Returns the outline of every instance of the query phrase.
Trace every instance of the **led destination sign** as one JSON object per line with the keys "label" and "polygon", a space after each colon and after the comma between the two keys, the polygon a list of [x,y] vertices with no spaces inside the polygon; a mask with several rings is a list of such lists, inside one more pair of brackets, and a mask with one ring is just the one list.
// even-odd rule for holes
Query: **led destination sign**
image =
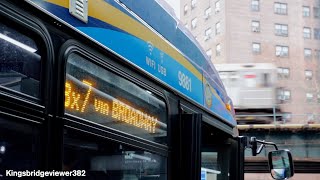
{"label": "led destination sign", "polygon": [[149,132],[150,133],[155,133],[156,127],[159,123],[158,119],[154,116],[119,100],[101,92],[93,87],[91,83],[87,80],[83,80],[83,82],[76,82],[82,84],[82,86],[77,85],[71,81],[67,81],[65,85],[65,108],[71,112],[77,112],[77,114],[90,114],[91,116],[95,114],[99,115],[99,117],[103,116],[107,119],[111,118],[114,121],[122,122],[131,125]]}
{"label": "led destination sign", "polygon": [[117,74],[94,63],[82,56],[76,53],[72,53],[68,55],[66,66],[65,99],[65,112],[72,115],[100,125],[114,129],[121,132],[163,144],[167,144],[167,110],[165,102],[161,97],[139,86],[135,83]]}

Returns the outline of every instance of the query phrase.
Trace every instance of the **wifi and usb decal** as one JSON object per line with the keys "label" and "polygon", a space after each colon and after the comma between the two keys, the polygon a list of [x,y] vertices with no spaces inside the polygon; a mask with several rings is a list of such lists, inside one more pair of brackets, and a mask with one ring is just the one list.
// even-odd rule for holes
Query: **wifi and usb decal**
{"label": "wifi and usb decal", "polygon": [[164,53],[156,48],[154,46],[151,41],[148,41],[147,44],[148,49],[149,53],[146,54],[146,58],[145,61],[148,67],[149,67],[161,74],[163,76],[167,76],[167,70],[164,65]]}

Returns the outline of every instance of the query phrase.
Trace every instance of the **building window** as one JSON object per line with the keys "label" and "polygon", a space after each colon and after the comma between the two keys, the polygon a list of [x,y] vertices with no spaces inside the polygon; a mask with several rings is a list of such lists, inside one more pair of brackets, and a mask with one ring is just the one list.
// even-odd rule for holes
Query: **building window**
{"label": "building window", "polygon": [[289,47],[287,46],[283,46],[277,45],[276,48],[276,56],[281,57],[288,57],[289,54],[288,53]]}
{"label": "building window", "polygon": [[216,14],[220,12],[220,7],[221,9],[220,5],[220,1],[217,1],[215,4],[215,12]]}
{"label": "building window", "polygon": [[304,27],[303,30],[303,37],[306,39],[310,39],[311,37],[311,28],[307,27]]}
{"label": "building window", "polygon": [[282,24],[275,24],[275,35],[280,36],[288,36],[288,25]]}
{"label": "building window", "polygon": [[310,7],[308,6],[303,6],[303,17],[310,17]]}
{"label": "building window", "polygon": [[283,78],[288,79],[290,75],[290,69],[289,68],[279,67],[278,70],[278,79],[285,79]]}
{"label": "building window", "polygon": [[251,25],[252,27],[252,32],[260,32],[260,21],[252,21]]}
{"label": "building window", "polygon": [[212,49],[208,49],[206,52],[207,55],[210,59],[212,55]]}
{"label": "building window", "polygon": [[221,46],[222,45],[218,44],[216,46],[216,56],[220,56],[221,54]]}
{"label": "building window", "polygon": [[283,93],[284,98],[283,96],[284,100],[290,100],[291,98],[291,91],[288,90],[284,90]]}
{"label": "building window", "polygon": [[252,43],[252,52],[255,54],[260,54],[261,52],[261,48],[260,43]]}
{"label": "building window", "polygon": [[287,4],[285,3],[280,3],[276,2],[274,5],[274,11],[276,14],[280,14],[284,15],[287,14]]}
{"label": "building window", "polygon": [[193,10],[196,6],[196,4],[197,0],[191,0],[191,7]]}
{"label": "building window", "polygon": [[282,88],[278,88],[277,93],[277,98],[280,104],[281,103],[288,102],[291,98],[291,92],[292,91],[288,90]]}
{"label": "building window", "polygon": [[320,40],[320,29],[316,28],[314,28],[314,39],[319,40]]}
{"label": "building window", "polygon": [[252,0],[251,3],[251,10],[254,11],[259,11],[260,7],[259,8],[260,5],[259,0]]}
{"label": "building window", "polygon": [[186,15],[188,11],[188,5],[185,5],[184,8],[184,15]]}
{"label": "building window", "polygon": [[221,26],[220,22],[217,22],[215,26],[216,30],[215,28],[216,32],[216,36],[217,35],[221,33]]}
{"label": "building window", "polygon": [[306,59],[310,59],[312,56],[312,50],[308,48],[304,48],[304,58]]}
{"label": "building window", "polygon": [[195,19],[192,19],[191,23],[192,27],[192,29],[195,29],[197,25],[197,18],[193,18]]}
{"label": "building window", "polygon": [[320,16],[320,8],[316,7],[314,7],[313,10],[314,16],[315,18],[319,18]]}
{"label": "building window", "polygon": [[205,16],[204,14],[205,19],[208,19],[211,15],[212,10],[211,7],[207,8],[205,11]]}
{"label": "building window", "polygon": [[310,103],[311,102],[313,101],[313,94],[311,93],[306,93],[306,101]]}
{"label": "building window", "polygon": [[211,38],[212,30],[211,28],[207,28],[209,29],[205,30],[205,39],[204,40],[206,41],[210,39]]}
{"label": "building window", "polygon": [[312,78],[313,74],[311,70],[305,70],[305,76],[306,80],[312,80]]}

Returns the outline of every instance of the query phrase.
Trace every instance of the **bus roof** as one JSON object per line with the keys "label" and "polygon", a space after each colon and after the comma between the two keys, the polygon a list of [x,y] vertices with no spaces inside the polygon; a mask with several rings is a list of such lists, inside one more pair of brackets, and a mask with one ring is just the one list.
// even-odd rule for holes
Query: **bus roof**
{"label": "bus roof", "polygon": [[136,1],[127,0],[83,1],[87,3],[88,11],[83,14],[88,14],[87,20],[79,20],[79,17],[74,17],[69,6],[69,1],[53,0],[48,1],[40,0],[31,0],[35,6],[59,20],[64,24],[74,29],[85,36],[122,57],[130,63],[139,68],[177,92],[207,109],[231,126],[235,127],[236,123],[233,113],[228,106],[232,105],[231,100],[227,95],[218,74],[209,58],[206,55],[198,43],[187,29],[171,14],[167,10],[163,9],[164,3],[158,0],[134,0]]}

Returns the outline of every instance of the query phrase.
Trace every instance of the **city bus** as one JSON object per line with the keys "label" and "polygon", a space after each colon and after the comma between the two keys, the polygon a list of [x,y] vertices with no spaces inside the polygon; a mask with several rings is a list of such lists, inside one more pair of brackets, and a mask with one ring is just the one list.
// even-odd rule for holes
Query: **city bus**
{"label": "city bus", "polygon": [[[209,180],[218,179],[243,180],[243,169],[244,149],[251,146],[254,155],[267,143],[239,136],[231,99],[227,95],[217,72],[194,38],[178,22],[170,12],[164,9],[164,4],[159,1],[99,0],[2,0],[0,4],[0,134],[0,177],[15,176],[54,176],[58,179],[93,179],[168,180],[172,179]],[[291,170],[282,178],[291,177],[293,173],[291,156],[288,155],[290,167],[285,167],[280,171]],[[285,151],[273,151],[270,157],[289,154]],[[258,151],[256,143],[262,143]],[[273,158],[269,158],[271,170]]]}

